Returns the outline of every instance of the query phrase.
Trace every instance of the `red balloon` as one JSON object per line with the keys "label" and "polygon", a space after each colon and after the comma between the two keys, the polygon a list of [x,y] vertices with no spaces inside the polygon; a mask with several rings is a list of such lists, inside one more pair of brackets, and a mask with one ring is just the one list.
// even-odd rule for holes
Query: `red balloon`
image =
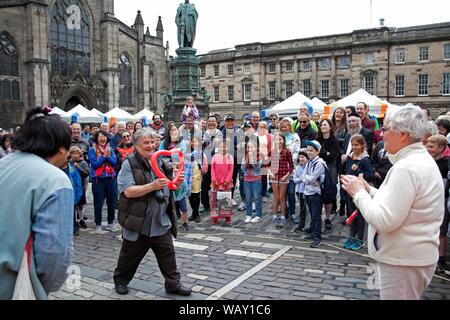
{"label": "red balloon", "polygon": [[161,179],[168,179],[162,172],[159,167],[157,162],[158,158],[162,156],[166,156],[170,157],[175,154],[179,156],[179,164],[178,171],[176,175],[172,181],[169,181],[168,188],[169,186],[169,190],[173,191],[178,189],[177,183],[180,181],[180,177],[184,170],[184,156],[183,152],[179,149],[174,149],[170,151],[164,150],[158,151],[152,155],[151,162],[151,166],[157,177]]}

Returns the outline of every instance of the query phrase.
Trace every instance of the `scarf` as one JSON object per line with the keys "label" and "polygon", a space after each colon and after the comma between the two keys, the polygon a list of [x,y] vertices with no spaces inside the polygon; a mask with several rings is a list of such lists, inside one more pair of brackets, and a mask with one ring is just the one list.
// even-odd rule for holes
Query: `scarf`
{"label": "scarf", "polygon": [[[96,169],[95,173],[96,177],[100,177],[105,173],[106,173],[105,177],[106,176],[114,177],[114,169],[109,162],[110,161],[106,161],[103,165]],[[95,146],[96,157],[98,158],[104,154],[106,147],[110,148],[108,144],[105,148],[104,148],[97,144]]]}

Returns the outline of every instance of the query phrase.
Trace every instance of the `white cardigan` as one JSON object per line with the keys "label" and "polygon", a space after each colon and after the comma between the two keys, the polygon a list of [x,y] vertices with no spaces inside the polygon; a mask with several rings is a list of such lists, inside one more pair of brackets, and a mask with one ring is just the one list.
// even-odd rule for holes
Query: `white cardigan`
{"label": "white cardigan", "polygon": [[[438,251],[440,228],[444,214],[444,189],[440,172],[434,160],[428,153],[421,143],[416,143],[403,149],[395,155],[389,157],[393,166],[379,190],[371,188],[370,195],[364,190],[357,193],[354,198],[354,202],[369,224],[368,245],[370,255],[376,260],[385,264],[405,266],[431,266],[437,262],[439,255]],[[378,240],[374,239],[378,233]]]}

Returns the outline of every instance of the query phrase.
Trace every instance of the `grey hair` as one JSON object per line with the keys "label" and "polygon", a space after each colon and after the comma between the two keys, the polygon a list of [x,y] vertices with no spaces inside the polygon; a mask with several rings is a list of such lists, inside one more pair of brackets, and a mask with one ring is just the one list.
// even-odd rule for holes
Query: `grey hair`
{"label": "grey hair", "polygon": [[120,125],[122,125],[126,127],[126,122],[124,121],[119,121],[118,123],[118,127]]}
{"label": "grey hair", "polygon": [[401,133],[408,133],[411,139],[417,142],[421,141],[425,135],[428,127],[428,122],[427,118],[425,114],[420,107],[412,104],[408,104],[405,106],[394,106],[388,109],[386,116],[386,125],[392,130]]}
{"label": "grey hair", "polygon": [[260,121],[258,125],[259,128],[261,125],[266,125],[268,128],[268,123],[265,121]]}
{"label": "grey hair", "polygon": [[133,140],[136,145],[141,139],[146,138],[150,138],[155,139],[157,138],[157,134],[150,128],[143,128],[136,131],[133,136]]}
{"label": "grey hair", "polygon": [[436,124],[432,121],[428,121],[426,127],[424,136],[430,135],[431,136],[437,135],[439,134],[439,130]]}

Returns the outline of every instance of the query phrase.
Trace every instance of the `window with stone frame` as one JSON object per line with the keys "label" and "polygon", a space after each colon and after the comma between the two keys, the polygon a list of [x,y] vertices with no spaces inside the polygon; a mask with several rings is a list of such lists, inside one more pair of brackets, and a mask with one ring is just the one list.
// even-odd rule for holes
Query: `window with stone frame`
{"label": "window with stone frame", "polygon": [[213,98],[214,98],[214,102],[219,102],[220,100],[220,87],[218,86],[214,86],[213,88],[214,92],[212,93],[214,93]]}
{"label": "window with stone frame", "polygon": [[450,44],[445,44],[443,48],[444,51],[443,56],[444,60],[450,60]]}
{"label": "window with stone frame", "polygon": [[132,67],[129,58],[123,53],[119,58],[118,66],[119,70],[119,84],[120,106],[133,106],[132,98],[133,94],[132,77]]}
{"label": "window with stone frame", "polygon": [[428,96],[429,92],[429,78],[427,74],[421,74],[423,75],[419,75],[418,82],[418,95],[421,96]]}
{"label": "window with stone frame", "polygon": [[91,23],[87,12],[84,6],[80,0],[56,0],[51,11],[51,52],[52,72],[56,72],[63,76],[71,76],[77,71],[81,73],[85,78],[90,78],[91,74]]}
{"label": "window with stone frame", "polygon": [[249,64],[244,64],[244,74],[250,74],[251,72],[251,65]]}
{"label": "window with stone frame", "polygon": [[252,85],[250,83],[247,83],[243,84],[243,95],[244,101],[251,101],[252,99]]}
{"label": "window with stone frame", "polygon": [[331,59],[329,58],[324,58],[320,60],[320,69],[323,70],[327,70],[331,68]]}
{"label": "window with stone frame", "polygon": [[321,98],[329,98],[329,80],[321,80]]}
{"label": "window with stone frame", "polygon": [[406,63],[405,62],[406,58],[405,49],[403,48],[401,48],[396,50],[395,63],[400,64]]}
{"label": "window with stone frame", "polygon": [[228,66],[227,64],[227,70],[228,76],[233,76],[234,74],[234,66],[233,64],[229,64]]}
{"label": "window with stone frame", "polygon": [[233,85],[229,85],[227,88],[227,92],[228,100],[229,102],[233,102],[234,100],[234,87]]}
{"label": "window with stone frame", "polygon": [[287,99],[293,95],[293,81],[291,80],[287,81],[285,81],[285,99]]}
{"label": "window with stone frame", "polygon": [[312,94],[311,89],[311,80],[303,80],[302,83],[302,88],[303,94],[307,97],[311,97]]}
{"label": "window with stone frame", "polygon": [[375,76],[371,75],[365,75],[363,79],[363,89],[367,91],[369,94],[374,95],[375,93]]}
{"label": "window with stone frame", "polygon": [[276,71],[276,64],[274,63],[269,63],[268,68],[268,72],[271,73],[275,73]]}
{"label": "window with stone frame", "polygon": [[374,53],[372,52],[368,53],[366,55],[366,64],[369,65],[373,65],[374,63]]}
{"label": "window with stone frame", "polygon": [[285,63],[285,71],[288,72],[292,72],[293,70],[293,62],[291,61],[289,61]]}
{"label": "window with stone frame", "polygon": [[339,57],[338,62],[339,68],[342,69],[346,69],[350,68],[350,57],[348,56],[341,56],[343,57]]}
{"label": "window with stone frame", "polygon": [[450,73],[444,73],[443,76],[443,90],[442,88],[443,95],[450,95]]}
{"label": "window with stone frame", "polygon": [[200,65],[200,71],[201,77],[206,77],[206,66],[202,65],[201,67]]}
{"label": "window with stone frame", "polygon": [[310,60],[306,60],[304,61],[303,62],[303,71],[310,71],[312,68],[311,62]]}
{"label": "window with stone frame", "polygon": [[269,98],[271,101],[275,100],[276,96],[276,81],[270,81],[268,84],[269,90],[268,94]]}
{"label": "window with stone frame", "polygon": [[425,62],[429,61],[429,47],[420,47],[419,50],[419,62]]}
{"label": "window with stone frame", "polygon": [[340,82],[340,98],[343,98],[348,96],[350,92],[350,80],[348,79],[341,79]]}
{"label": "window with stone frame", "polygon": [[21,98],[20,90],[19,63],[19,57],[17,48],[15,44],[10,40],[9,36],[5,33],[0,33],[0,101],[19,101]]}
{"label": "window with stone frame", "polygon": [[397,75],[395,78],[395,95],[399,97],[401,97],[405,96],[405,79],[404,75]]}
{"label": "window with stone frame", "polygon": [[214,77],[219,77],[220,73],[220,70],[219,65],[214,65],[213,67],[214,73]]}

